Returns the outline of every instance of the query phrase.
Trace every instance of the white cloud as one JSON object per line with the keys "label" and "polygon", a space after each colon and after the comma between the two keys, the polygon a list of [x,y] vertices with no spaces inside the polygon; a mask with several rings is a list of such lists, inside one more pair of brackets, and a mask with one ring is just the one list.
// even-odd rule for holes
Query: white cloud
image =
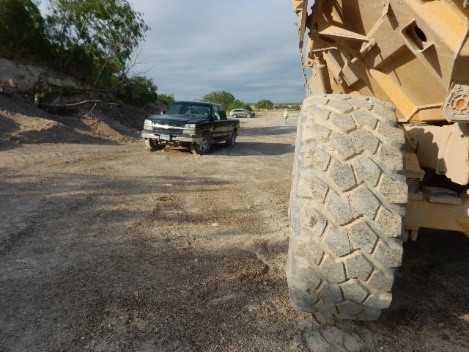
{"label": "white cloud", "polygon": [[174,94],[176,99],[198,99],[214,90],[227,90],[237,98],[247,102],[255,102],[262,99],[269,99],[275,102],[300,102],[303,98],[303,84],[299,59],[294,15],[288,0],[239,0],[235,1],[219,0],[130,0],[136,10],[143,13],[145,21],[150,27],[146,40],[141,46],[136,71],[142,71],[154,80],[161,93]]}

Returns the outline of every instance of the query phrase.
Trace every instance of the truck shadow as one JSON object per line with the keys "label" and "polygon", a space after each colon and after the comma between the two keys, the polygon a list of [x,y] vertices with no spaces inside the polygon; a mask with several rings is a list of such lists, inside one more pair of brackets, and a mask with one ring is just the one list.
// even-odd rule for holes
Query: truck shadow
{"label": "truck shadow", "polygon": [[[468,294],[469,286],[469,267],[468,263],[469,253],[469,240],[463,233],[425,229],[420,229],[418,241],[405,243],[403,261],[396,278],[393,290],[393,300],[390,308],[383,312],[380,322],[384,325],[415,332],[419,330],[419,326],[422,322],[436,330],[438,326],[452,327],[467,323],[467,317],[469,313],[469,298]],[[441,330],[441,338],[445,338],[445,331]]]}
{"label": "truck shadow", "polygon": [[232,148],[228,148],[223,144],[216,144],[212,146],[211,154],[219,154],[229,156],[240,156],[263,155],[271,156],[274,155],[281,155],[295,152],[294,151],[294,145],[287,143],[256,142],[237,142],[236,146]]}
{"label": "truck shadow", "polygon": [[281,125],[283,126],[255,127],[251,127],[241,128],[241,132],[243,136],[277,136],[289,134],[296,132],[297,127],[294,125]]}
{"label": "truck shadow", "polygon": [[[417,241],[404,243],[404,252],[403,261],[396,279],[395,288],[396,294],[393,301],[392,310],[403,308],[408,302],[412,305],[423,304],[425,300],[433,301],[432,305],[436,303],[439,294],[443,294],[446,286],[450,289],[458,288],[454,291],[445,293],[454,295],[452,300],[454,304],[458,303],[455,299],[469,287],[469,275],[467,275],[468,268],[469,240],[464,234],[457,232],[421,229]],[[411,297],[402,297],[401,295],[409,290],[410,286],[419,286],[418,295],[415,302],[410,301]],[[464,313],[468,313],[467,305],[465,305]]]}

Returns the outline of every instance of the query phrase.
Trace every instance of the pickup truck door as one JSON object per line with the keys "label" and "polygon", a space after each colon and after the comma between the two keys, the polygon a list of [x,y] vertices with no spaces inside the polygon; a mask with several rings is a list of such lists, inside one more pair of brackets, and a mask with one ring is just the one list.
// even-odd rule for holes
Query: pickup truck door
{"label": "pickup truck door", "polygon": [[229,122],[226,117],[226,113],[224,111],[220,110],[215,105],[213,115],[213,123],[214,129],[213,127],[212,137],[219,140],[226,139],[230,133],[232,128],[231,127]]}

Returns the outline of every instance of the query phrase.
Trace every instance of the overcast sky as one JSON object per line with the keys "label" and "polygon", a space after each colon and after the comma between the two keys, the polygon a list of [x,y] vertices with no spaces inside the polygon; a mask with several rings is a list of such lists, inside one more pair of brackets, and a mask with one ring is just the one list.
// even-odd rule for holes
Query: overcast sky
{"label": "overcast sky", "polygon": [[301,72],[294,15],[290,0],[129,0],[136,10],[143,13],[145,21],[150,28],[147,34],[145,42],[140,46],[135,71],[153,79],[158,88],[158,93],[171,94],[178,100],[189,99],[199,99],[212,91],[223,90],[232,93],[237,99],[252,103],[265,98],[276,103],[303,101],[303,77]]}

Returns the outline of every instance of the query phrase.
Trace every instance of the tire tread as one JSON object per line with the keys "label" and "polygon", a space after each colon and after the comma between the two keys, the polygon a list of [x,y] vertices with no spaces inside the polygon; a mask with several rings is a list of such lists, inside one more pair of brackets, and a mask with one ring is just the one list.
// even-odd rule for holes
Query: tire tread
{"label": "tire tread", "polygon": [[403,132],[397,125],[394,108],[389,104],[374,98],[342,95],[323,95],[306,98],[299,118],[289,212],[292,232],[290,242],[287,274],[292,304],[302,310],[341,319],[373,320],[378,318],[380,310],[389,306],[395,269],[400,265],[402,256],[402,220],[407,200],[407,186],[403,173],[402,150],[404,142]]}

